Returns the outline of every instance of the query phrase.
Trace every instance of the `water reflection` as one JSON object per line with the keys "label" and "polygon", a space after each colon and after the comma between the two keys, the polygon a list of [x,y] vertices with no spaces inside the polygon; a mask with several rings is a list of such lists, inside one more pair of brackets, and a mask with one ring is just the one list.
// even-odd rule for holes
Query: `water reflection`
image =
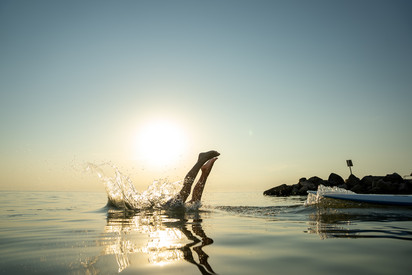
{"label": "water reflection", "polygon": [[345,205],[335,205],[332,207],[329,205],[318,205],[313,207],[313,212],[309,213],[309,226],[306,233],[318,234],[321,239],[334,238],[386,238],[412,241],[412,232],[410,227],[410,223],[403,223],[412,221],[412,213],[411,208],[401,208],[381,206],[354,204],[347,204]]}
{"label": "water reflection", "polygon": [[[202,274],[216,274],[208,262],[209,257],[203,250],[204,247],[213,243],[212,239],[207,237],[202,227],[201,212],[197,211],[192,213],[181,211],[167,212],[163,210],[149,210],[138,212],[127,212],[120,210],[111,209],[108,211],[107,224],[105,227],[103,241],[105,255],[114,255],[118,265],[118,273],[131,265],[130,256],[134,253],[143,253],[147,255],[149,263],[156,265],[164,265],[173,262],[184,260],[196,266]],[[194,255],[198,256],[196,261]]]}

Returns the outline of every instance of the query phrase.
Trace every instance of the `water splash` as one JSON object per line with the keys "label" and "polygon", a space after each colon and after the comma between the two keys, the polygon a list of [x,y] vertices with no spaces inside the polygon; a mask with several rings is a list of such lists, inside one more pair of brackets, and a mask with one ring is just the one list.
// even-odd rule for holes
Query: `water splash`
{"label": "water splash", "polygon": [[307,199],[305,203],[305,206],[313,205],[317,205],[323,202],[325,198],[323,196],[324,194],[328,194],[332,193],[337,194],[355,194],[354,192],[342,188],[336,187],[328,187],[323,185],[319,185],[316,194],[310,193],[308,193]]}
{"label": "water splash", "polygon": [[137,192],[130,178],[122,173],[120,171],[116,166],[110,163],[106,163],[99,165],[88,163],[86,167],[86,171],[92,172],[96,173],[98,177],[104,184],[108,198],[110,204],[118,208],[137,210],[152,208],[159,208],[172,198],[173,198],[180,188],[182,181],[172,182],[157,180],[150,185],[147,190],[141,193]]}

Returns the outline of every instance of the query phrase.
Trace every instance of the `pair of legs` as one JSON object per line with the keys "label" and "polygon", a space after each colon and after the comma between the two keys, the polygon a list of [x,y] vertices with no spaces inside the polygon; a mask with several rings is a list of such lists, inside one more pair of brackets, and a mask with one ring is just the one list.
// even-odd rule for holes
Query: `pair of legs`
{"label": "pair of legs", "polygon": [[206,182],[207,178],[210,173],[214,163],[217,159],[217,157],[221,154],[216,151],[210,151],[208,152],[200,153],[197,162],[187,174],[184,179],[183,186],[179,193],[178,193],[174,199],[175,200],[182,203],[185,203],[190,193],[192,185],[197,175],[201,169],[202,173],[198,181],[193,190],[192,197],[190,203],[200,202]]}

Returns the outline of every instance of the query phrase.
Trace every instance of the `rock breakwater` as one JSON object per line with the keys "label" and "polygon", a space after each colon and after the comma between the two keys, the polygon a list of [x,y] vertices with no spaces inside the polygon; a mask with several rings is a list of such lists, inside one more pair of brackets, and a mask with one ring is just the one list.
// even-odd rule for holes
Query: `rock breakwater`
{"label": "rock breakwater", "polygon": [[316,191],[320,184],[332,187],[336,186],[342,188],[361,194],[412,194],[412,180],[402,178],[399,174],[395,173],[384,176],[371,176],[373,175],[366,176],[361,179],[352,174],[345,181],[339,174],[331,173],[326,181],[316,176],[309,178],[301,178],[297,184],[291,185],[283,184],[264,191],[263,195],[279,196],[307,195],[307,191],[310,190]]}

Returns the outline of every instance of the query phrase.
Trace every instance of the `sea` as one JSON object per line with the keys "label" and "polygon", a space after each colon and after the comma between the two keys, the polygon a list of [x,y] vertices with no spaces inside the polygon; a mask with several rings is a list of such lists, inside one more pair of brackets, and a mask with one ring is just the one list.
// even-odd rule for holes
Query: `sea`
{"label": "sea", "polygon": [[[261,192],[208,192],[207,187],[200,206],[175,209],[163,209],[154,204],[135,209],[126,209],[107,205],[112,189],[107,192],[0,192],[0,274],[249,274],[375,274],[410,274],[412,267],[412,208],[343,203],[330,199],[311,201],[305,196],[285,197],[264,196]],[[159,193],[166,188],[156,183],[151,189]],[[142,199],[148,193],[143,193],[131,199]],[[124,178],[117,182],[125,187]]]}

